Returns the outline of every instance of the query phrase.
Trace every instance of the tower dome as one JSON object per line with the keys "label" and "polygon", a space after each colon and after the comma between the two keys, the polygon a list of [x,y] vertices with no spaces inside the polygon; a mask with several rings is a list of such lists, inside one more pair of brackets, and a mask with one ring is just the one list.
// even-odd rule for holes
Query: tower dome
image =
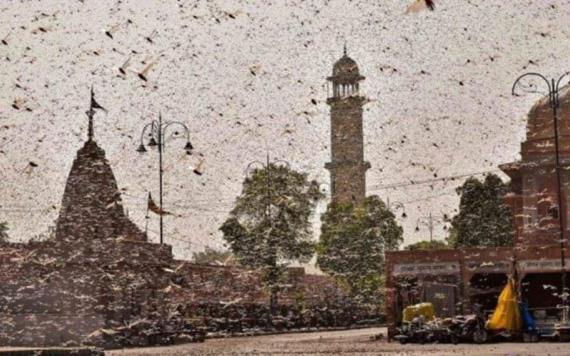
{"label": "tower dome", "polygon": [[[548,153],[553,151],[553,144],[548,144],[552,139],[554,135],[553,114],[549,97],[545,96],[536,102],[528,113],[527,130],[527,148],[532,148],[533,153]],[[567,152],[569,147],[568,144],[570,137],[570,86],[567,85],[559,89],[559,106],[557,110],[559,136],[561,144],[561,152]]]}
{"label": "tower dome", "polygon": [[331,76],[326,79],[332,83],[333,89],[332,96],[327,99],[329,103],[334,100],[343,99],[350,97],[355,98],[361,98],[360,93],[359,82],[365,79],[365,77],[360,75],[357,63],[347,55],[346,46],[344,47],[344,55],[334,63],[332,76]]}
{"label": "tower dome", "polygon": [[354,76],[359,77],[359,69],[357,63],[345,53],[333,66],[333,76]]}
{"label": "tower dome", "polygon": [[334,84],[346,85],[347,84],[354,85],[358,85],[358,82],[363,80],[366,78],[360,75],[358,66],[355,60],[354,60],[348,56],[347,51],[346,45],[345,45],[342,57],[334,63],[333,68],[332,76],[326,78]]}

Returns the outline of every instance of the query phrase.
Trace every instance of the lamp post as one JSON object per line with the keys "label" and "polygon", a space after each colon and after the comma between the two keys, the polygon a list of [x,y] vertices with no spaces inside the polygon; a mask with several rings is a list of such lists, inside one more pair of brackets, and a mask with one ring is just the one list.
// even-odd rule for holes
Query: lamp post
{"label": "lamp post", "polygon": [[144,143],[146,137],[148,140],[147,145],[154,148],[155,146],[158,150],[159,164],[159,207],[160,211],[159,215],[160,223],[160,244],[163,244],[163,191],[163,154],[165,147],[165,141],[167,130],[170,128],[178,127],[178,129],[182,129],[182,135],[179,130],[173,132],[173,137],[180,137],[184,135],[186,139],[186,145],[183,147],[187,154],[192,154],[193,147],[190,141],[190,131],[186,125],[178,121],[166,122],[162,122],[162,116],[160,113],[158,120],[153,120],[150,124],[145,125],[141,133],[141,141],[137,151],[143,155],[147,150]]}
{"label": "lamp post", "polygon": [[[560,85],[565,77],[570,76],[570,72],[567,72],[561,76],[557,80],[553,78],[547,79],[544,75],[532,72],[519,76],[515,81],[512,88],[512,95],[517,96],[516,90],[517,86],[522,86],[522,78],[537,78],[545,83],[548,90],[549,104],[552,110],[553,114],[554,140],[555,144],[555,165],[558,207],[558,214],[560,234],[560,249],[561,269],[562,275],[561,279],[562,285],[562,326],[568,329],[568,311],[566,285],[565,250],[565,239],[564,234],[565,228],[564,211],[562,207],[563,202],[562,198],[561,179],[560,156],[559,149],[558,126],[558,109],[560,105],[559,98],[559,93]],[[527,87],[531,89],[525,92],[538,93],[538,87],[531,84]]]}
{"label": "lamp post", "polygon": [[404,204],[400,202],[396,201],[391,201],[389,197],[388,197],[386,201],[386,207],[392,212],[393,210],[402,209],[402,213],[401,217],[403,218],[407,218],[407,214],[406,213]]}
{"label": "lamp post", "polygon": [[[271,274],[277,273],[277,254],[273,246],[272,236],[273,220],[271,213],[272,198],[271,189],[272,185],[271,176],[271,166],[281,163],[285,164],[289,170],[290,168],[290,163],[284,160],[276,160],[272,162],[270,160],[269,154],[267,154],[265,163],[258,160],[250,162],[247,166],[244,174],[249,178],[250,171],[254,165],[258,165],[261,169],[266,171],[267,196],[266,203],[265,216],[266,220],[269,225],[268,233],[267,237],[270,257],[270,262]],[[270,292],[270,298],[269,302],[270,306],[270,315],[273,315],[276,304],[276,293],[275,286],[271,280],[272,285],[269,286]]]}
{"label": "lamp post", "polygon": [[[420,231],[420,225],[424,225],[428,228],[430,235],[430,243],[434,242],[433,241],[433,232],[437,223],[439,227],[439,225],[448,221],[447,215],[440,211],[442,216],[434,216],[431,211],[428,216],[421,217],[417,219],[415,231],[418,232]],[[447,226],[445,224],[442,229],[447,230]]]}
{"label": "lamp post", "polygon": [[430,240],[429,238],[430,244],[433,240],[434,221],[433,218],[431,211],[426,219],[428,220],[424,220],[424,218],[419,218],[417,221],[415,230],[418,231],[420,230],[419,227],[420,224],[424,224],[428,228],[430,235]]}

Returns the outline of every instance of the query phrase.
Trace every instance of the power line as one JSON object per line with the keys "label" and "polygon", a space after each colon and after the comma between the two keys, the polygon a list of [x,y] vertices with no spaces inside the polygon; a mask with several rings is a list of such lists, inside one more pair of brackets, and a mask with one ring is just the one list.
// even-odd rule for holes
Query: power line
{"label": "power line", "polygon": [[377,185],[371,187],[371,191],[381,190],[393,188],[398,188],[419,185],[427,184],[436,182],[441,181],[454,180],[458,178],[472,177],[473,176],[488,174],[489,173],[501,171],[500,169],[494,169],[492,170],[484,171],[457,175],[437,178],[421,180],[410,180],[406,182],[400,182],[383,185]]}
{"label": "power line", "polygon": [[[181,205],[176,203],[172,203],[168,205],[171,206],[185,208],[192,208],[196,207],[196,208],[200,209],[200,207],[205,205],[209,207],[212,206],[212,202],[203,199],[202,203],[195,204],[189,205]],[[148,202],[148,198],[144,198],[135,196],[130,194],[126,194],[124,192],[123,195],[127,196],[133,199],[141,201]],[[217,205],[220,207],[227,206],[229,207],[233,205],[233,201],[232,203],[228,202],[227,205]],[[218,202],[222,202],[222,200],[217,200]]]}
{"label": "power line", "polygon": [[[411,180],[404,182],[399,182],[383,185],[371,186],[369,192],[373,192],[382,190],[408,187],[427,184],[442,181],[452,180],[502,171],[498,169],[491,170],[462,174],[430,179],[418,180]],[[206,200],[203,200],[204,204],[189,205],[171,204],[170,206],[183,209],[191,210],[195,210],[203,212],[222,213],[229,213],[231,207],[233,202],[226,201],[228,205],[214,205]],[[0,208],[0,212],[13,213],[39,213],[48,212],[51,208],[25,208],[22,206],[6,204],[6,208]],[[405,203],[409,203],[436,198],[437,197],[447,195],[453,193],[446,193],[439,195],[431,196],[405,202]],[[128,193],[122,192],[121,194],[137,200],[147,202],[147,198],[138,197]],[[228,210],[216,210],[215,207],[223,208],[230,209]],[[205,205],[213,208],[204,208],[203,205]],[[223,202],[223,200],[218,200],[218,202]],[[138,210],[136,208],[132,210]]]}

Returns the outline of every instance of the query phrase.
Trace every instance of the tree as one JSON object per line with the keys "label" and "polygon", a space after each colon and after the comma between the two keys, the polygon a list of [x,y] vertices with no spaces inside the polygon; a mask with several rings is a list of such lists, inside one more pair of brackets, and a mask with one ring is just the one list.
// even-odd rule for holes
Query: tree
{"label": "tree", "polygon": [[351,294],[356,301],[367,303],[379,304],[383,298],[380,292],[383,285],[384,257],[385,251],[396,250],[403,240],[403,229],[396,222],[393,214],[379,197],[371,196],[366,198],[362,206],[355,206],[351,203],[331,203],[321,218],[322,222],[320,240],[317,250],[317,265],[325,272],[335,277],[347,285]]}
{"label": "tree", "polygon": [[8,237],[7,230],[8,232],[8,227],[6,222],[1,222],[0,225],[0,244],[9,242],[8,241]]}
{"label": "tree", "polygon": [[422,241],[406,246],[405,249],[410,251],[421,250],[445,249],[446,249],[450,248],[446,242],[444,241],[437,240],[433,240],[431,241]]}
{"label": "tree", "polygon": [[213,249],[207,246],[204,251],[194,252],[192,257],[192,261],[197,264],[220,265],[232,265],[236,263],[232,260],[233,256],[231,251],[222,251]]}
{"label": "tree", "polygon": [[220,229],[223,233],[223,238],[228,244],[236,259],[241,265],[264,269],[263,280],[270,293],[270,306],[272,313],[277,302],[276,298],[279,288],[278,283],[288,263],[294,260],[302,262],[308,261],[314,253],[314,245],[311,241],[312,237],[311,218],[318,201],[324,197],[316,181],[309,181],[306,174],[300,173],[280,165],[270,164],[262,169],[256,169],[244,180],[242,193],[237,199],[228,219],[224,222]]}
{"label": "tree", "polygon": [[448,244],[454,248],[483,246],[488,247],[508,246],[512,245],[513,233],[513,218],[511,209],[503,202],[504,195],[509,191],[509,187],[496,174],[489,174],[482,182],[475,178],[468,178],[463,185],[456,190],[461,197],[459,211],[451,220],[452,227],[449,233]]}

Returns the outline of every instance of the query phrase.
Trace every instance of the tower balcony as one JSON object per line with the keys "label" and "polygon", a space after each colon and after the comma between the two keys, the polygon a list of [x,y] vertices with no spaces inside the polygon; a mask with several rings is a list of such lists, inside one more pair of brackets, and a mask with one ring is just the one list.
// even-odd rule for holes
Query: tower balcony
{"label": "tower balcony", "polygon": [[351,106],[354,105],[363,105],[367,101],[366,97],[359,95],[348,95],[344,96],[336,96],[328,97],[326,101],[328,105],[334,105],[332,104],[341,105]]}
{"label": "tower balcony", "polygon": [[364,169],[366,170],[371,168],[370,162],[366,161],[362,161],[344,160],[342,161],[337,161],[329,162],[325,163],[325,168],[329,170],[334,170],[340,168],[360,166]]}

